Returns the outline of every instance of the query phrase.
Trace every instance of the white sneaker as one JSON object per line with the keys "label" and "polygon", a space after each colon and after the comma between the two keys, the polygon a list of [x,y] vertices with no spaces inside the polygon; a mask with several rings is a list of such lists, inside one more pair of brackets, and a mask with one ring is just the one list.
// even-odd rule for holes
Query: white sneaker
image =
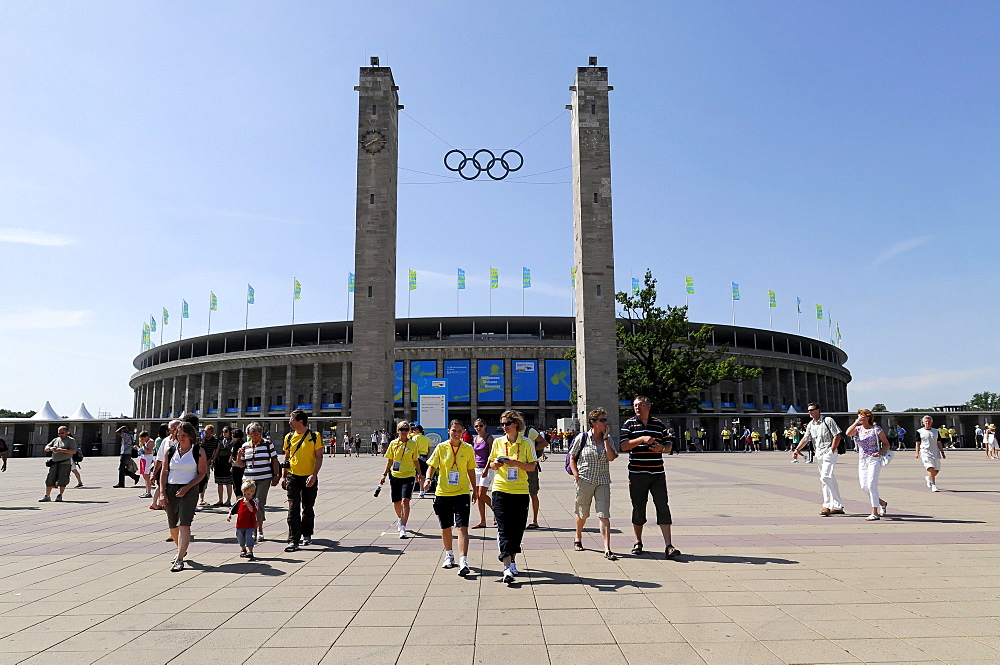
{"label": "white sneaker", "polygon": [[457,574],[461,577],[465,577],[469,575],[470,574],[470,570],[468,566],[466,565],[461,566]]}
{"label": "white sneaker", "polygon": [[932,492],[938,492],[939,490],[939,489],[936,484],[931,484],[930,488]]}
{"label": "white sneaker", "polygon": [[512,561],[509,567],[510,572],[516,577],[519,573],[519,572],[516,566],[516,562]]}
{"label": "white sneaker", "polygon": [[400,529],[399,527],[399,538],[402,539],[406,539],[407,537],[406,531],[405,528],[401,527]]}
{"label": "white sneaker", "polygon": [[866,517],[866,521],[874,521],[881,520],[879,516],[874,514],[870,514]]}
{"label": "white sneaker", "polygon": [[453,556],[446,554],[443,562],[441,567],[444,569],[450,569],[455,567],[455,561]]}
{"label": "white sneaker", "polygon": [[426,491],[424,490],[420,490],[419,494],[419,498],[423,499],[424,498],[425,498]]}
{"label": "white sneaker", "polygon": [[510,585],[515,582],[515,576],[511,571],[509,567],[504,569],[502,581],[506,584]]}
{"label": "white sneaker", "polygon": [[930,476],[929,475],[924,477],[928,488],[932,488],[934,484],[931,480]]}
{"label": "white sneaker", "polygon": [[887,512],[887,504],[888,506],[887,502],[885,505],[880,505],[878,508],[878,512],[880,516],[886,516]]}

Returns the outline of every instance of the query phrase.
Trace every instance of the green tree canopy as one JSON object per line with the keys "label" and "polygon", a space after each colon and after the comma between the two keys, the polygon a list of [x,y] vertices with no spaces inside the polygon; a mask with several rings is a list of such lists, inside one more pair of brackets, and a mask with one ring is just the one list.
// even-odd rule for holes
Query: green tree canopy
{"label": "green tree canopy", "polygon": [[21,412],[0,408],[0,418],[29,418],[35,415],[36,411],[30,410],[26,412]]}
{"label": "green tree canopy", "polygon": [[996,411],[1000,411],[1000,394],[992,392],[987,391],[974,394],[972,398],[966,405],[969,410]]}
{"label": "green tree canopy", "polygon": [[636,295],[619,291],[615,298],[624,309],[623,317],[628,323],[618,323],[617,336],[619,348],[626,356],[618,362],[619,394],[626,399],[636,395],[645,395],[651,399],[656,411],[662,413],[688,413],[698,408],[700,392],[724,380],[746,380],[758,377],[763,370],[738,365],[734,357],[728,355],[729,347],[724,345],[711,350],[712,326],[704,325],[694,332],[690,329],[686,307],[667,306],[666,310],[657,306],[656,281],[648,269],[644,278],[644,285]]}
{"label": "green tree canopy", "polygon": [[877,403],[871,408],[872,412],[887,412],[888,410],[885,404]]}

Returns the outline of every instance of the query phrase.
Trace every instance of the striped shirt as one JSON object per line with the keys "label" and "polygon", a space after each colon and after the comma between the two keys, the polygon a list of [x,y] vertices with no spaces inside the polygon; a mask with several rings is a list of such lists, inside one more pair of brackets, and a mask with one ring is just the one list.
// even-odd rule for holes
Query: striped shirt
{"label": "striped shirt", "polygon": [[[649,417],[648,422],[644,424],[635,416],[630,418],[622,425],[620,439],[622,444],[631,440],[646,436],[652,436],[657,443],[664,444],[666,437],[666,428],[662,421],[653,417]],[[665,474],[662,453],[652,452],[649,445],[643,444],[635,447],[628,451],[629,455],[628,473]]]}
{"label": "striped shirt", "polygon": [[244,454],[245,469],[243,479],[257,481],[263,479],[269,479],[273,478],[271,459],[276,458],[277,453],[270,440],[262,439],[259,444],[251,448],[252,442],[246,442],[247,449]]}

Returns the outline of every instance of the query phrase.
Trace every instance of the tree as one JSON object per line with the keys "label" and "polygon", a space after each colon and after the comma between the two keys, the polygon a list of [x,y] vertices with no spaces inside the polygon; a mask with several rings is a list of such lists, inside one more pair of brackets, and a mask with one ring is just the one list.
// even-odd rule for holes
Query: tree
{"label": "tree", "polygon": [[872,412],[887,412],[888,410],[885,404],[880,403],[876,403],[872,408]]}
{"label": "tree", "polygon": [[692,332],[687,317],[687,307],[668,306],[664,309],[657,306],[656,281],[648,269],[644,278],[644,286],[636,296],[625,292],[617,292],[616,299],[624,308],[623,318],[628,321],[617,325],[618,348],[626,356],[618,362],[619,394],[623,396],[645,395],[651,399],[658,413],[687,413],[695,410],[699,402],[699,392],[727,379],[735,381],[752,379],[759,376],[763,370],[739,365],[734,357],[728,355],[729,346],[723,345],[713,351],[708,348],[712,339],[712,326],[705,325]]}
{"label": "tree", "polygon": [[972,398],[967,404],[968,410],[991,411],[996,411],[1000,410],[1000,394],[987,391],[974,394]]}
{"label": "tree", "polygon": [[32,410],[25,412],[21,412],[0,408],[0,418],[29,418],[35,415],[36,411]]}

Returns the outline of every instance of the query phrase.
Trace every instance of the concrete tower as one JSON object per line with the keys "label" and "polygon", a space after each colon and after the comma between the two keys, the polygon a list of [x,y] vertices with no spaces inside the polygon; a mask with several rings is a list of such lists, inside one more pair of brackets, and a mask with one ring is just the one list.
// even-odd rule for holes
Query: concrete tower
{"label": "concrete tower", "polygon": [[574,264],[576,268],[576,314],[577,412],[584,427],[588,410],[600,407],[607,408],[611,435],[616,438],[619,430],[618,401],[616,323],[609,119],[609,91],[607,67],[597,67],[597,57],[590,57],[590,66],[577,68],[575,84],[571,89],[572,143],[574,209]]}
{"label": "concrete tower", "polygon": [[352,432],[367,434],[376,429],[391,428],[393,400],[397,211],[398,111],[398,96],[390,68],[380,67],[378,57],[371,57],[371,67],[360,67],[360,85],[355,88],[359,93],[355,262],[355,292],[350,414]]}

